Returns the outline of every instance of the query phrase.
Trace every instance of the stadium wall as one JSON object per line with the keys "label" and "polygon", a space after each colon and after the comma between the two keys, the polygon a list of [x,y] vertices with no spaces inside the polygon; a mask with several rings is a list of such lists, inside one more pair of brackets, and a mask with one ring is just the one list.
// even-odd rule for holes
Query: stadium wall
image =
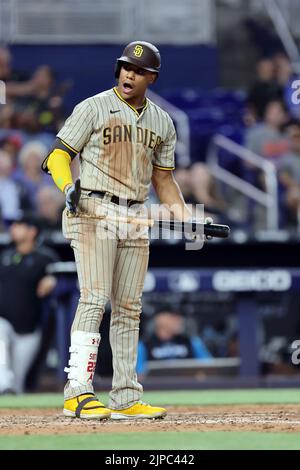
{"label": "stadium wall", "polygon": [[[66,105],[69,111],[78,101],[111,87],[114,83],[113,76],[115,59],[120,56],[124,45],[100,45],[14,45],[10,47],[14,58],[14,63],[18,70],[26,72],[30,76],[37,66],[43,64],[48,64],[53,67],[57,74],[58,81],[68,79],[73,80],[73,87],[66,97]],[[160,49],[163,60],[163,64],[160,78],[152,89],[159,93],[159,91],[189,87],[194,87],[209,90],[218,86],[218,51],[216,47],[203,45],[199,46],[172,46],[162,45]]]}

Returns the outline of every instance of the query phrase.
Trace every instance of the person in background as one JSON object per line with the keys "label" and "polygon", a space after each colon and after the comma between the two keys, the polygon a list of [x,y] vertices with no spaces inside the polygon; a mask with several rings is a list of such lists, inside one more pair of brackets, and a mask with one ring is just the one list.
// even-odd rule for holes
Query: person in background
{"label": "person in background", "polygon": [[18,187],[16,183],[12,180],[13,168],[13,163],[11,158],[9,154],[5,151],[0,149],[0,217],[4,222],[17,218],[20,208],[20,203]]}
{"label": "person in background", "polygon": [[55,230],[61,230],[61,224],[62,212],[65,206],[65,199],[60,191],[56,187],[52,186],[44,186],[39,189],[36,196],[37,212],[38,216],[41,218],[42,230],[52,231]]}
{"label": "person in background", "polygon": [[5,81],[5,82],[9,80],[11,76],[11,55],[9,51],[6,47],[0,47],[0,80]]}
{"label": "person in background", "polygon": [[0,259],[0,343],[1,347],[0,366],[0,393],[23,393],[26,375],[37,353],[40,344],[41,336],[42,302],[55,288],[56,280],[53,276],[47,274],[47,265],[58,260],[56,254],[50,250],[38,245],[38,236],[40,228],[38,218],[31,214],[25,213],[22,218],[11,224],[10,233],[13,246],[2,253]]}
{"label": "person in background", "polygon": [[247,101],[248,111],[252,116],[254,122],[262,120],[265,114],[266,107],[269,102],[277,99],[281,99],[283,94],[282,88],[279,83],[276,82],[275,75],[275,66],[272,58],[266,57],[261,57],[256,64],[256,70],[257,74],[255,82],[253,83],[248,92]]}
{"label": "person in background", "polygon": [[17,168],[18,162],[18,154],[22,147],[23,143],[21,135],[17,132],[11,131],[6,132],[0,139],[0,149],[4,150],[5,151],[10,155],[12,162],[14,172]]}
{"label": "person in background", "polygon": [[281,197],[281,204],[285,217],[285,224],[290,227],[297,227],[300,221],[299,219],[300,195],[300,121],[292,121],[287,127],[287,133],[290,140],[290,152],[283,156],[278,167],[278,178],[283,190]]}
{"label": "person in background", "polygon": [[203,359],[210,359],[212,356],[204,344],[198,336],[190,336],[185,333],[184,328],[184,318],[180,313],[172,311],[164,310],[157,313],[154,318],[154,326],[153,333],[147,338],[139,340],[137,366],[137,374],[145,374],[147,371],[147,361],[152,360],[176,360],[192,358]]}
{"label": "person in background", "polygon": [[[12,66],[13,60],[10,50],[5,46],[0,46],[0,79],[6,83],[7,89],[10,83],[17,83],[26,80],[27,77],[24,73],[14,70]],[[7,91],[8,92],[8,88]]]}
{"label": "person in background", "polygon": [[[54,70],[48,65],[42,65],[37,68],[32,77],[27,83],[28,89],[23,85],[17,83],[15,92],[20,96],[15,96],[15,126],[30,133],[37,133],[42,131],[57,132],[62,122],[63,116],[63,100],[62,95],[65,91],[62,88],[55,90],[55,77]],[[19,92],[17,93],[18,88]]]}
{"label": "person in background", "polygon": [[246,134],[245,147],[252,151],[258,155],[271,161],[276,165],[282,155],[284,155],[289,149],[289,141],[286,135],[282,132],[283,126],[288,122],[288,116],[286,108],[283,102],[279,100],[273,100],[268,103],[265,110],[264,121],[254,127],[249,129]]}
{"label": "person in background", "polygon": [[13,126],[13,119],[14,111],[12,103],[8,103],[4,105],[0,104],[0,131],[11,129]]}
{"label": "person in background", "polygon": [[201,161],[193,164],[190,168],[179,168],[175,170],[175,178],[188,204],[204,204],[205,212],[206,216],[217,216],[226,212],[228,208],[221,195],[216,181],[212,175],[207,165]]}
{"label": "person in background", "polygon": [[24,145],[19,154],[19,171],[15,172],[15,180],[24,187],[27,194],[30,200],[31,207],[32,209],[36,208],[36,195],[40,188],[50,184],[49,180],[44,173],[42,173],[40,169],[45,153],[47,153],[47,147],[42,143],[38,141],[31,141]]}

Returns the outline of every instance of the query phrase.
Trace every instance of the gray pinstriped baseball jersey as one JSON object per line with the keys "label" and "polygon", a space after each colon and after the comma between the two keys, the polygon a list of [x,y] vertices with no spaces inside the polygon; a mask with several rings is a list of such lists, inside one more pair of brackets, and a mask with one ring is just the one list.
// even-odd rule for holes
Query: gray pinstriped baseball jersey
{"label": "gray pinstriped baseball jersey", "polygon": [[169,115],[147,98],[146,105],[140,114],[121,97],[115,87],[89,98],[83,101],[76,106],[57,136],[75,150],[81,153],[81,184],[83,188],[108,192],[122,198],[144,201],[147,197],[151,180],[153,166],[165,169],[174,169],[174,152],[176,140],[175,128]]}

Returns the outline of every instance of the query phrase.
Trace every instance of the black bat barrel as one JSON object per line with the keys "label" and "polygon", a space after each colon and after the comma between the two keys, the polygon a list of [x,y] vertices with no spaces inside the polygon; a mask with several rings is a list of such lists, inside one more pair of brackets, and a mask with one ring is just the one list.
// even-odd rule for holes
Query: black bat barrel
{"label": "black bat barrel", "polygon": [[229,234],[230,234],[230,230],[229,226],[225,225],[217,224],[200,224],[196,222],[185,222],[175,221],[161,220],[154,224],[162,229],[166,229],[180,232],[184,233],[185,231],[190,233],[195,232],[203,233],[207,236],[219,238],[228,238]]}
{"label": "black bat barrel", "polygon": [[204,233],[206,236],[210,236],[220,238],[228,238],[230,234],[230,230],[229,226],[225,225],[217,224],[204,224]]}

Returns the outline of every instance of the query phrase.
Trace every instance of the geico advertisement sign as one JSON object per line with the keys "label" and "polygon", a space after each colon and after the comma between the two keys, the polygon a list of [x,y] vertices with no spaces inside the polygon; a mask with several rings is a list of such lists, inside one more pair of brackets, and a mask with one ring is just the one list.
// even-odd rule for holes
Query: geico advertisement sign
{"label": "geico advertisement sign", "polygon": [[213,276],[213,288],[218,291],[240,291],[238,292],[247,291],[286,291],[290,289],[292,280],[291,275],[287,270],[255,270],[251,271],[225,270],[216,272]]}

